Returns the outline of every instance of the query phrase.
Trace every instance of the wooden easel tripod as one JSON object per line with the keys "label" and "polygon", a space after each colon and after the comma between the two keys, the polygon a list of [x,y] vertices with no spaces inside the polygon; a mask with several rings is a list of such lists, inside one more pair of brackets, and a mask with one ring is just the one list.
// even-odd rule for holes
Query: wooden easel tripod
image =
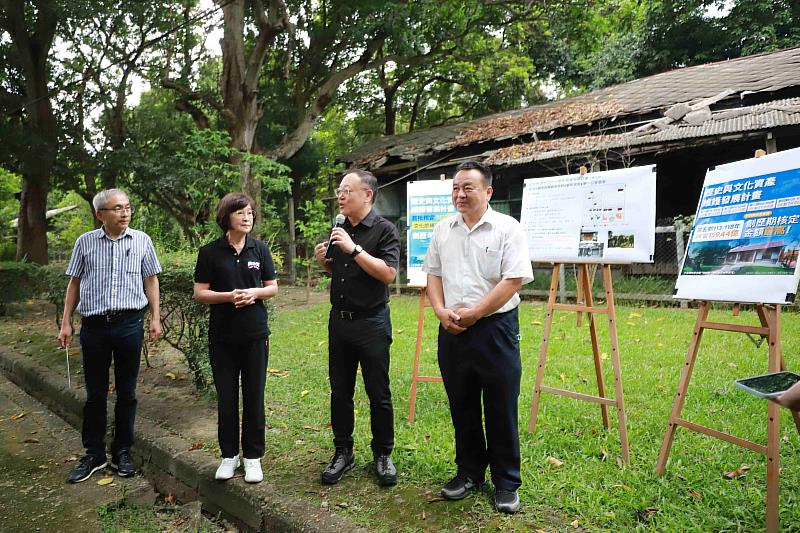
{"label": "wooden easel tripod", "polygon": [[[594,307],[588,264],[579,264],[578,279],[578,300],[576,304],[562,304],[556,302],[561,264],[555,263],[553,268],[542,341],[528,428],[530,433],[535,430],[541,393],[545,392],[600,404],[603,427],[609,428],[607,407],[612,404],[617,410],[621,447],[621,454],[624,462],[629,463],[629,451],[620,361],[616,324],[615,307],[610,264],[601,264],[606,298],[606,307]],[[580,313],[585,312],[588,318],[598,389],[598,397],[565,390],[542,386],[554,311],[577,311],[580,326]],[[606,397],[601,365],[601,357],[594,318],[594,314],[605,314],[608,320],[611,349],[611,358],[614,375],[615,398]]]}
{"label": "wooden easel tripod", "polygon": [[[679,426],[697,432],[767,455],[766,532],[771,533],[779,531],[778,502],[779,496],[780,454],[780,406],[773,402],[768,402],[767,445],[763,445],[725,433],[685,420],[680,417],[694,365],[698,354],[703,332],[707,329],[736,332],[762,336],[766,338],[769,348],[768,371],[772,373],[787,369],[781,353],[780,324],[780,305],[756,304],[755,308],[761,325],[753,326],[707,321],[711,303],[703,300],[700,305],[685,363],[682,370],[678,387],[656,467],[656,471],[660,475],[664,473],[676,430]],[[798,432],[800,432],[800,415],[793,413]]]}

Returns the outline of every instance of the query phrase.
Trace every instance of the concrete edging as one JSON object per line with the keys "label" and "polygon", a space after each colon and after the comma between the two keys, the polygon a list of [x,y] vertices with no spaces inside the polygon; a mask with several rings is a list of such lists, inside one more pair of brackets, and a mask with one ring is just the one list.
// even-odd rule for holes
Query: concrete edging
{"label": "concrete edging", "polygon": [[[161,427],[140,412],[136,418],[134,456],[143,473],[159,490],[171,492],[184,501],[199,499],[206,510],[213,513],[221,513],[248,529],[261,531],[314,532],[341,532],[365,531],[344,518],[333,515],[297,497],[281,495],[277,487],[266,481],[256,485],[246,484],[241,478],[222,483],[213,479],[218,459],[203,450],[188,451],[191,443]],[[74,427],[80,429],[83,401],[82,394],[67,388],[64,376],[29,359],[12,352],[6,347],[0,345],[0,370],[13,382]],[[113,418],[113,407],[108,416]]]}

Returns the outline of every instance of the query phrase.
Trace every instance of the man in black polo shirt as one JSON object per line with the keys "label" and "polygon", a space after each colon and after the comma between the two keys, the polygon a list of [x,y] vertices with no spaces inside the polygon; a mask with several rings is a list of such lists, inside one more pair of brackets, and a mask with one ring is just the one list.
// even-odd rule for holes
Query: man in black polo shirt
{"label": "man in black polo shirt", "polygon": [[[389,347],[392,341],[388,284],[395,280],[400,248],[398,232],[392,223],[377,215],[372,209],[378,182],[370,172],[352,169],[346,173],[336,191],[340,211],[346,218],[342,227],[333,228],[329,242],[320,243],[315,248],[316,259],[332,276],[330,297],[332,306],[329,322],[329,374],[331,389],[331,419],[336,451],[330,463],[322,473],[322,483],[336,484],[345,472],[354,467],[353,438],[354,420],[353,399],[357,370],[360,363],[366,391],[370,401],[370,419],[373,438],[371,443],[378,483],[382,486],[396,485],[398,475],[390,457],[394,443],[393,414],[389,378]],[[330,244],[331,252],[326,260],[326,250]]]}

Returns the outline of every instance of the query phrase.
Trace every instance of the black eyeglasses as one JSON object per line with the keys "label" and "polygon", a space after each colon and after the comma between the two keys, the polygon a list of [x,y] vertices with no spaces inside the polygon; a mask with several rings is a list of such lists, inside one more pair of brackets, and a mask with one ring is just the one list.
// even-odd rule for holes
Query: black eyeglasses
{"label": "black eyeglasses", "polygon": [[102,211],[109,211],[114,213],[118,215],[124,212],[128,212],[133,213],[134,209],[132,205],[125,206],[116,206],[112,208],[101,208],[97,210]]}

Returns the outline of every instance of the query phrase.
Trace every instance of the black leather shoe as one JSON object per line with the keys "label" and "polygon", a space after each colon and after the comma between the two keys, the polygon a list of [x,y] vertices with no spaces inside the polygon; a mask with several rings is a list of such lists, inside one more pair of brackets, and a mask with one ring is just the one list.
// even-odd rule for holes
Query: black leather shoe
{"label": "black leather shoe", "polygon": [[441,495],[446,498],[452,500],[460,500],[464,498],[469,494],[471,490],[479,488],[483,483],[483,481],[476,481],[468,476],[459,473],[441,489]]}
{"label": "black leather shoe", "polygon": [[378,484],[381,486],[393,486],[397,484],[397,472],[390,455],[379,455],[375,457],[375,469],[378,479]]}
{"label": "black leather shoe", "polygon": [[129,477],[134,475],[136,470],[133,460],[128,450],[123,450],[118,453],[116,457],[112,457],[110,465],[112,469],[116,470],[118,475],[121,477]]}
{"label": "black leather shoe", "polygon": [[511,514],[516,513],[520,507],[520,500],[517,491],[513,491],[497,490],[495,493],[494,500],[496,509],[501,512]]}
{"label": "black leather shoe", "polygon": [[321,477],[322,484],[336,484],[341,478],[343,474],[354,467],[354,454],[352,449],[342,448],[336,448],[335,453],[327,467],[323,470]]}
{"label": "black leather shoe", "polygon": [[67,481],[71,483],[78,483],[86,480],[95,472],[107,466],[107,461],[105,456],[99,456],[85,455],[80,459],[79,463],[69,474]]}

